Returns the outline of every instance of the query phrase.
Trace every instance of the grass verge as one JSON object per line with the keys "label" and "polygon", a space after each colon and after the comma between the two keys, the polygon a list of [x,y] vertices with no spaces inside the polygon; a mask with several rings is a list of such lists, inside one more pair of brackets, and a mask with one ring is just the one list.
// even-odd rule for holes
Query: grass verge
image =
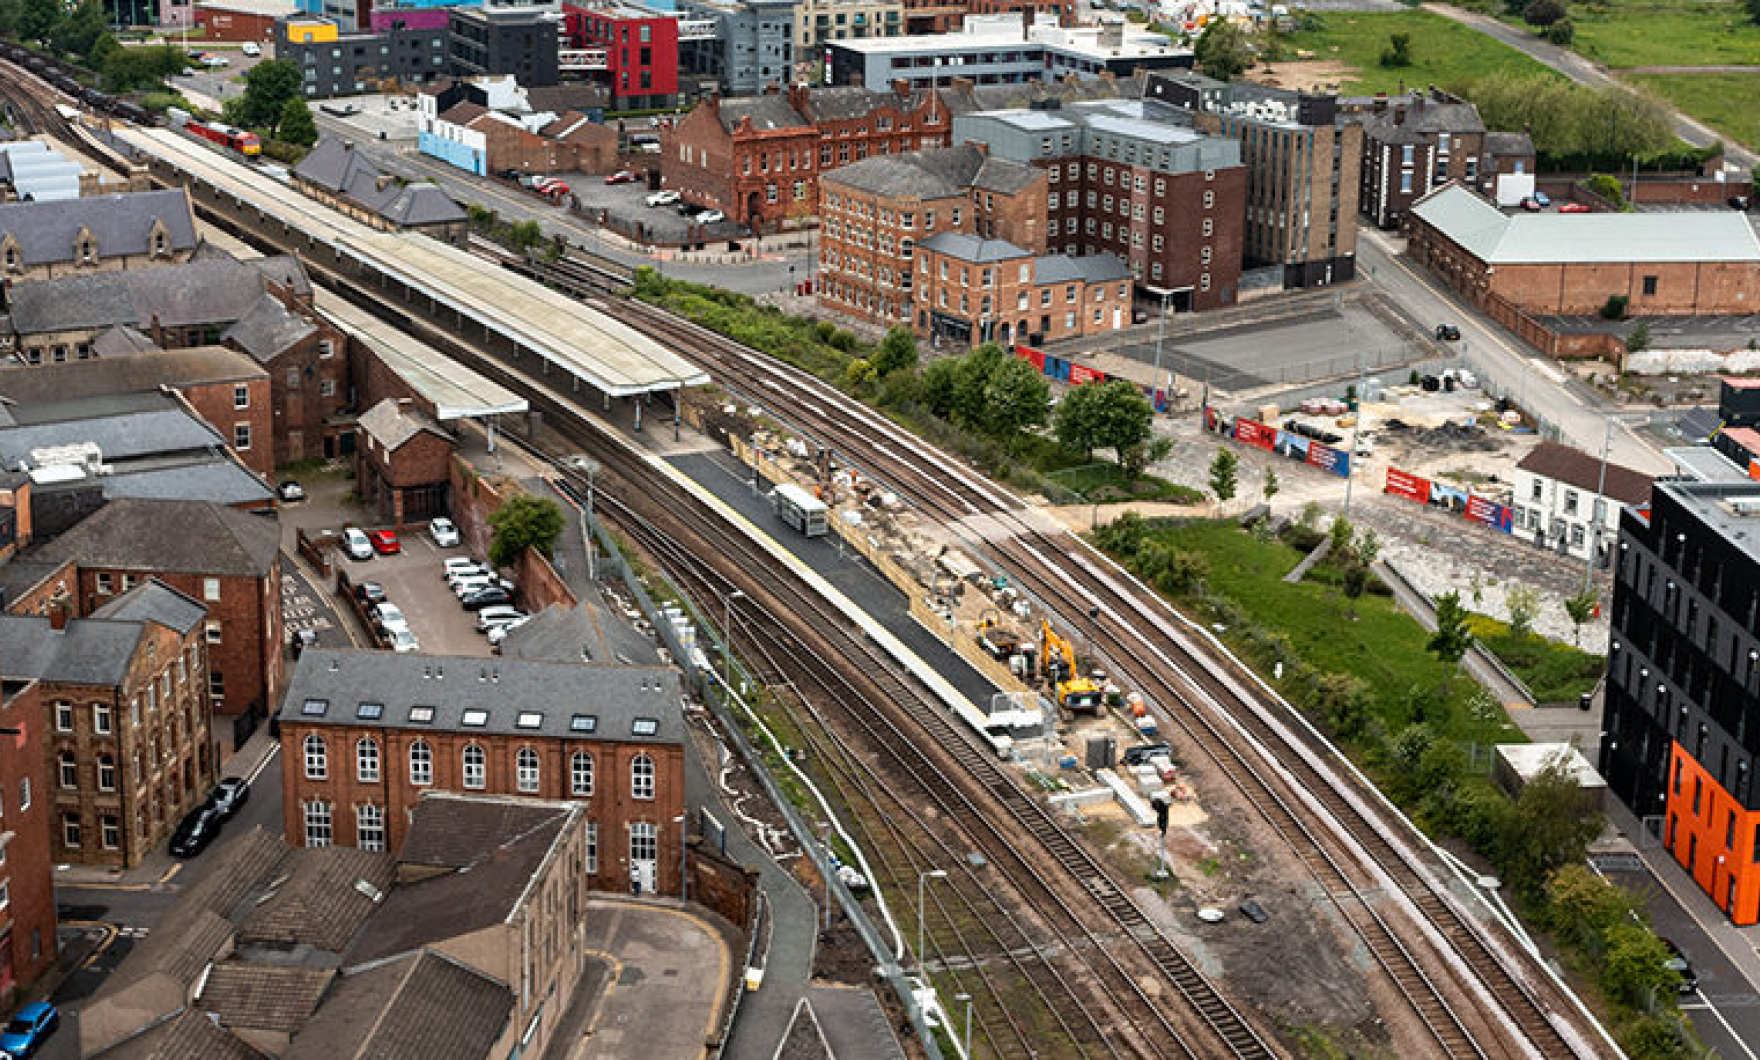
{"label": "grass verge", "polygon": [[1623,79],[1667,101],[1682,111],[1703,122],[1734,141],[1751,147],[1760,145],[1760,107],[1755,104],[1760,98],[1760,73],[1705,73],[1701,74],[1626,74]]}
{"label": "grass verge", "polygon": [[[1303,17],[1305,27],[1285,39],[1288,49],[1313,51],[1316,59],[1341,62],[1355,68],[1358,76],[1341,86],[1348,93],[1396,92],[1401,82],[1408,88],[1433,84],[1445,86],[1503,71],[1516,76],[1562,76],[1508,45],[1445,18],[1418,9],[1398,12],[1340,12],[1312,13]],[[1404,67],[1381,66],[1380,59],[1394,33],[1409,34],[1412,64]]]}
{"label": "grass verge", "polygon": [[1475,614],[1468,623],[1475,636],[1525,683],[1540,704],[1575,703],[1581,695],[1591,691],[1605,670],[1606,658],[1532,634],[1518,637],[1512,634],[1506,623]]}

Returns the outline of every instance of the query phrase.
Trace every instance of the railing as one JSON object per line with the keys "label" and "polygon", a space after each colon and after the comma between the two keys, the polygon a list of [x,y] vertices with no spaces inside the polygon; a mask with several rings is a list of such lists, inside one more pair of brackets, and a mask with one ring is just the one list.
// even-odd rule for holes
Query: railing
{"label": "railing", "polygon": [[608,49],[569,49],[558,51],[558,68],[564,70],[605,70],[609,68]]}
{"label": "railing", "polygon": [[715,19],[680,19],[678,25],[679,41],[716,39],[717,34],[717,23]]}

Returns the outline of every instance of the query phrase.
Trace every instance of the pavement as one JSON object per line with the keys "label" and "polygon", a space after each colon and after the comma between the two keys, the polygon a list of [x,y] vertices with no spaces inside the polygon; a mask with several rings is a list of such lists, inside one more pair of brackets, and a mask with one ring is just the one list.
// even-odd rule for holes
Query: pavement
{"label": "pavement", "polygon": [[638,1054],[652,1060],[699,1060],[721,1026],[728,985],[734,982],[743,953],[737,950],[738,933],[713,923],[708,916],[670,901],[596,897],[588,902],[583,949],[610,969],[586,1030],[567,1051],[549,1050],[556,1060],[613,1060]]}

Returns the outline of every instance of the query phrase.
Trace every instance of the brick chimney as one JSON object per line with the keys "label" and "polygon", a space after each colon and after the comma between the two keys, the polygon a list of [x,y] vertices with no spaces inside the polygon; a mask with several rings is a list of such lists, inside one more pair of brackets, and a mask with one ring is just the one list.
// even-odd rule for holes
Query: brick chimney
{"label": "brick chimney", "polygon": [[912,95],[910,83],[907,79],[901,78],[896,78],[891,81],[891,86],[894,93],[901,100],[908,101]]}
{"label": "brick chimney", "polygon": [[70,609],[64,605],[50,607],[48,615],[50,621],[51,629],[57,631],[65,631],[69,620]]}
{"label": "brick chimney", "polygon": [[1394,108],[1393,112],[1395,125],[1403,125],[1406,119],[1407,107],[1402,103]]}
{"label": "brick chimney", "polygon": [[810,95],[807,83],[797,81],[790,83],[788,90],[788,100],[791,107],[805,118],[807,111],[807,103]]}
{"label": "brick chimney", "polygon": [[1388,101],[1387,93],[1383,91],[1375,94],[1372,105],[1373,112],[1378,114],[1386,112]]}

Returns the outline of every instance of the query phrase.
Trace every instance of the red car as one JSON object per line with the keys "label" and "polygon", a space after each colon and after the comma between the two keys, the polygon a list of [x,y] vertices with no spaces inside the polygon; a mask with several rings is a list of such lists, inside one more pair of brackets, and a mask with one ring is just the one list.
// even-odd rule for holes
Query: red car
{"label": "red car", "polygon": [[635,172],[628,170],[622,170],[609,175],[605,179],[606,185],[615,185],[635,183],[640,179]]}
{"label": "red car", "polygon": [[1563,203],[1559,207],[1559,213],[1586,213],[1591,212],[1590,207],[1583,203],[1572,201]]}
{"label": "red car", "polygon": [[372,532],[369,536],[372,546],[377,553],[385,555],[396,554],[401,552],[400,542],[395,532],[391,531],[382,530]]}

